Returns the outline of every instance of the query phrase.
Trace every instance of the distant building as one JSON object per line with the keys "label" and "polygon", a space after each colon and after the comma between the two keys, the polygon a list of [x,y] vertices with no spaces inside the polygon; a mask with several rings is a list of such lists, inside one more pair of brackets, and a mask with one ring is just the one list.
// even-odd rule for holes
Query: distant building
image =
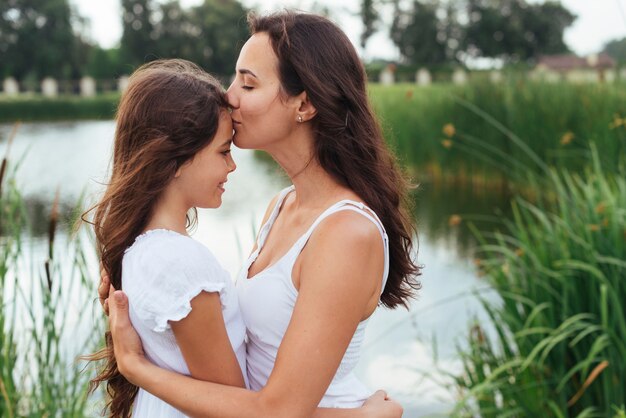
{"label": "distant building", "polygon": [[540,57],[535,68],[532,73],[532,77],[548,81],[566,81],[578,83],[583,82],[598,82],[611,81],[615,80],[616,66],[615,62],[608,54],[602,53],[590,55],[586,57],[581,57],[571,54],[544,56]]}

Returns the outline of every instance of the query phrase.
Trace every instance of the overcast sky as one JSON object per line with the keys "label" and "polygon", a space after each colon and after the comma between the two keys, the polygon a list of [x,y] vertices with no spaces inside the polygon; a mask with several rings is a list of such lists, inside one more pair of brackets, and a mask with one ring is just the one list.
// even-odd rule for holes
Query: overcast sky
{"label": "overcast sky", "polygon": [[[565,41],[573,51],[581,55],[598,52],[606,42],[613,39],[626,37],[626,0],[561,0],[562,4],[579,17],[565,33]],[[359,44],[361,25],[358,15],[360,0],[285,0],[281,1],[273,0],[242,0],[243,5],[263,11],[269,11],[284,7],[292,7],[304,10],[311,10],[315,4],[328,7],[331,11],[333,19],[344,29],[355,45]],[[104,47],[111,47],[118,43],[121,36],[120,0],[70,0],[81,15],[89,19],[90,23],[88,36]],[[367,58],[377,57],[393,59],[399,56],[396,49],[386,35],[386,30],[384,29],[370,38],[366,51],[359,51]],[[180,0],[183,7],[199,4],[203,0]],[[389,7],[381,10],[384,19],[388,22],[390,14]],[[528,0],[533,3],[541,0]]]}

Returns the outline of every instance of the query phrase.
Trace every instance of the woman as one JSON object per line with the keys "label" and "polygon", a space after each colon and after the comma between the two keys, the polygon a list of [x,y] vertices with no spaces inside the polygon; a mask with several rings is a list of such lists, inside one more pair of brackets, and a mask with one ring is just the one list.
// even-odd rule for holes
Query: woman
{"label": "woman", "polygon": [[[355,365],[367,320],[380,302],[389,308],[405,305],[418,285],[415,278],[419,270],[410,257],[413,226],[404,205],[406,186],[383,142],[381,131],[367,101],[365,71],[351,43],[339,28],[321,16],[283,12],[268,16],[249,18],[252,36],[244,45],[237,63],[237,76],[227,93],[231,104],[236,146],[267,151],[289,175],[294,185],[280,193],[269,205],[257,243],[237,282],[240,304],[248,332],[247,357],[251,391],[200,381],[158,368],[145,360],[138,340],[128,322],[124,295],[116,292],[111,314],[111,330],[120,371],[131,381],[191,416],[226,417],[310,417],[318,405],[343,408],[361,405],[368,394],[352,373]],[[101,285],[101,298],[107,295]]]}

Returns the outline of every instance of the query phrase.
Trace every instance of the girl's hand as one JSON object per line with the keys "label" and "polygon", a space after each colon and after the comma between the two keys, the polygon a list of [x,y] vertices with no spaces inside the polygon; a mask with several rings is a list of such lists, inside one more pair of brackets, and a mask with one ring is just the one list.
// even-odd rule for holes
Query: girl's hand
{"label": "girl's hand", "polygon": [[130,322],[128,310],[128,300],[125,294],[121,291],[115,291],[111,285],[109,297],[109,324],[113,342],[114,352],[116,358],[118,369],[123,376],[133,383],[132,377],[133,371],[147,360],[145,359],[140,338]]}
{"label": "girl's hand", "polygon": [[367,417],[376,418],[401,418],[403,413],[403,409],[401,405],[388,397],[385,391],[377,390],[371,397],[367,399],[363,405],[363,409]]}

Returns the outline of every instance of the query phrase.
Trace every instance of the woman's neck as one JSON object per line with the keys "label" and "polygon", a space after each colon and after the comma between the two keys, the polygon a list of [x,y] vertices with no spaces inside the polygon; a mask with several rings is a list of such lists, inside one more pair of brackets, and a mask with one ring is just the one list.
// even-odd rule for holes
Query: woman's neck
{"label": "woman's neck", "polygon": [[346,187],[342,185],[329,173],[323,168],[315,157],[312,134],[288,138],[272,150],[268,150],[270,154],[288,175],[296,190],[295,208],[319,209],[324,207],[340,198],[356,198],[355,194]]}

